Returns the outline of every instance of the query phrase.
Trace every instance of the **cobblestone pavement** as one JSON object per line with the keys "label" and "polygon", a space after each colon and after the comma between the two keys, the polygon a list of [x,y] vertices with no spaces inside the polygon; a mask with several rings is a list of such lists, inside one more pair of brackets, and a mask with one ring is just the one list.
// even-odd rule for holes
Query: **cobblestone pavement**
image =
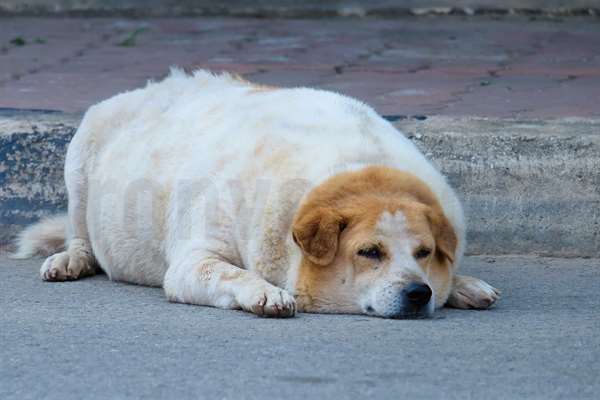
{"label": "cobblestone pavement", "polygon": [[366,101],[384,115],[434,115],[533,118],[600,117],[600,24],[597,18],[532,19],[524,17],[505,18],[444,16],[385,19],[280,20],[204,18],[137,19],[101,18],[0,18],[0,108],[53,109],[79,113],[97,101],[165,75],[170,65],[233,71],[259,82],[289,86],[311,86],[338,91]]}

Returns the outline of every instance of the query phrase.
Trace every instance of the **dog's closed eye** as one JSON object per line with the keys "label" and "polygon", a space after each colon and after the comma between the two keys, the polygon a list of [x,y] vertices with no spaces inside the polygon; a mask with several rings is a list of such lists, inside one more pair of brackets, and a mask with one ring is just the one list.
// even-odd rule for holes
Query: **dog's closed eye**
{"label": "dog's closed eye", "polygon": [[380,260],[382,259],[382,253],[380,249],[376,246],[374,246],[368,248],[359,250],[357,253],[359,256],[369,258],[369,259]]}
{"label": "dog's closed eye", "polygon": [[415,258],[418,259],[422,259],[428,257],[431,253],[431,249],[423,247],[422,247],[418,249],[414,255]]}

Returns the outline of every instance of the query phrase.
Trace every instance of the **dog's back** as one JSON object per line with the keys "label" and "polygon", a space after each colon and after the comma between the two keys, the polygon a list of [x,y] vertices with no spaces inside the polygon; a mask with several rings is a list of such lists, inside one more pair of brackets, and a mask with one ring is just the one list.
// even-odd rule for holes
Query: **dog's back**
{"label": "dog's back", "polygon": [[340,171],[376,164],[390,166],[413,174],[422,179],[439,198],[458,234],[460,246],[464,247],[464,222],[458,200],[443,178],[408,140],[369,107],[353,99],[330,92],[304,88],[281,89],[254,85],[227,74],[218,76],[202,71],[189,75],[175,69],[163,82],[149,84],[144,88],[121,94],[98,104],[89,110],[69,148],[65,170],[80,169],[86,176],[87,228],[96,258],[112,279],[160,286],[170,260],[189,248],[197,237],[219,245],[223,254],[239,265],[258,270],[271,281],[281,283],[286,279],[286,270],[295,251],[289,237],[289,228],[297,205],[307,190]]}

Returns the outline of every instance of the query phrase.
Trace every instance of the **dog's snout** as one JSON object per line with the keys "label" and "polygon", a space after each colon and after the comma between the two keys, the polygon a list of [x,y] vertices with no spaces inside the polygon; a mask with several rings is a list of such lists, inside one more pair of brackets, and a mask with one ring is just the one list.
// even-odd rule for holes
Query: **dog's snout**
{"label": "dog's snout", "polygon": [[417,282],[413,282],[406,287],[404,291],[404,297],[410,304],[414,306],[421,307],[428,303],[431,297],[432,293],[431,288],[426,284]]}
{"label": "dog's snout", "polygon": [[433,295],[431,287],[420,281],[410,281],[406,283],[399,282],[394,285],[389,285],[372,297],[373,302],[365,307],[366,314],[373,314],[389,318],[399,318],[401,319],[430,317],[434,310]]}

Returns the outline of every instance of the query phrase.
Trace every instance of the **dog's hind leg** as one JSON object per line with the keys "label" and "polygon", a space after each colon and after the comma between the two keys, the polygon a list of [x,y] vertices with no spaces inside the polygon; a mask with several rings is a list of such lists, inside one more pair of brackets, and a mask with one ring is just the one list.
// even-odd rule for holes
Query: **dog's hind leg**
{"label": "dog's hind leg", "polygon": [[492,306],[500,297],[500,291],[482,280],[473,277],[465,276],[455,275],[453,281],[453,286],[448,299],[446,305],[451,307],[463,309],[486,309]]}
{"label": "dog's hind leg", "polygon": [[57,253],[47,258],[41,267],[40,274],[43,280],[50,281],[56,281],[75,280],[87,276],[93,275],[97,272],[97,268],[89,238],[86,219],[88,188],[85,166],[86,154],[85,137],[89,134],[85,118],[81,126],[69,145],[65,161],[65,180],[68,196],[67,243],[66,251]]}
{"label": "dog's hind leg", "polygon": [[169,301],[191,304],[212,306],[227,309],[241,309],[261,316],[278,317],[290,317],[294,315],[296,310],[295,299],[284,290],[277,287],[264,280],[254,272],[242,269],[212,256],[202,256],[204,257],[189,258],[170,266],[166,273],[163,286]]}

